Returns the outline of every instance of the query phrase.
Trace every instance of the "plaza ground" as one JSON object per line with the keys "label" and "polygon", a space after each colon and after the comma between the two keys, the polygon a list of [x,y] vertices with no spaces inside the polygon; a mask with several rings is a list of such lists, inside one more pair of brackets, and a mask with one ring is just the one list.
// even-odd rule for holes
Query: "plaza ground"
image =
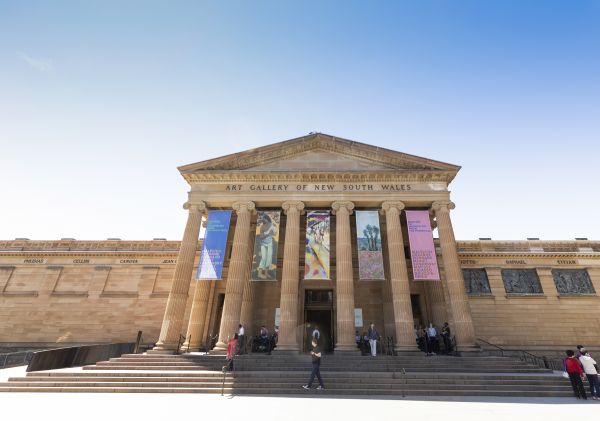
{"label": "plaza ground", "polygon": [[[356,420],[361,418],[380,421],[407,419],[428,420],[442,416],[444,420],[478,421],[512,420],[561,420],[597,416],[600,410],[600,402],[590,400],[584,403],[573,398],[454,398],[440,397],[436,399],[402,398],[384,398],[320,397],[308,391],[309,397],[298,397],[272,396],[266,397],[193,394],[103,393],[0,393],[0,406],[3,420],[29,420],[38,419],[67,421],[74,420],[139,419],[178,419],[201,420],[209,417],[223,420],[236,419],[268,421],[313,419],[318,421],[336,419]],[[5,381],[8,377],[24,375],[24,367],[0,370],[0,381]]]}

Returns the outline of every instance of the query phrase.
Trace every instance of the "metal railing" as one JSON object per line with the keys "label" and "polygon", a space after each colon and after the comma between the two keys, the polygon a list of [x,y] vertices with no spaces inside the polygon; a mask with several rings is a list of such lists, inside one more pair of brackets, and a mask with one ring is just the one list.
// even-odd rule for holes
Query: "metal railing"
{"label": "metal railing", "polygon": [[475,339],[493,348],[494,349],[484,349],[489,353],[498,355],[502,357],[508,357],[517,358],[522,361],[539,367],[540,368],[550,369],[558,371],[564,371],[563,361],[560,359],[550,359],[544,356],[538,356],[523,350],[509,350],[487,341],[480,338]]}
{"label": "metal railing", "polygon": [[187,347],[186,352],[189,353],[189,347],[191,340],[191,334],[186,338],[185,336],[180,334],[179,337],[177,348],[175,354],[178,355],[179,355],[183,344],[187,342]]}
{"label": "metal railing", "polygon": [[6,353],[0,354],[0,369],[19,366],[28,365],[32,358],[35,351],[19,351],[21,352]]}

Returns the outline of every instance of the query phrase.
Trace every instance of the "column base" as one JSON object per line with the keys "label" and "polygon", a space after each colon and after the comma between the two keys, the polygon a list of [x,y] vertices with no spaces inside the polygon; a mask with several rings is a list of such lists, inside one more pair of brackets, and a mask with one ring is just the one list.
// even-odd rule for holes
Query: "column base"
{"label": "column base", "polygon": [[299,354],[300,352],[299,347],[297,346],[283,346],[277,345],[277,346],[273,351],[273,353],[278,354],[288,354],[286,355],[293,354]]}
{"label": "column base", "polygon": [[394,353],[398,353],[415,352],[420,352],[416,344],[412,346],[410,345],[395,345],[393,349]]}
{"label": "column base", "polygon": [[225,351],[226,353],[228,345],[226,343],[219,341],[211,351],[216,351],[220,352],[221,351]]}
{"label": "column base", "polygon": [[152,354],[175,354],[177,351],[177,349],[180,344],[178,343],[159,343],[151,350],[147,351],[147,353]]}
{"label": "column base", "polygon": [[349,355],[361,355],[361,351],[357,348],[356,344],[351,344],[353,345],[337,345],[334,349],[334,354]]}

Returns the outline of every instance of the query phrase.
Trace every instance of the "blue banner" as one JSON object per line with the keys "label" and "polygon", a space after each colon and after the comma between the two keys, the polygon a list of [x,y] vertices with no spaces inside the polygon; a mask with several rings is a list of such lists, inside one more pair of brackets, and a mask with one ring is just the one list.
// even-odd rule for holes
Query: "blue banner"
{"label": "blue banner", "polygon": [[222,271],[225,255],[226,245],[232,211],[229,210],[225,211],[209,211],[204,239],[196,278],[210,280],[221,279]]}

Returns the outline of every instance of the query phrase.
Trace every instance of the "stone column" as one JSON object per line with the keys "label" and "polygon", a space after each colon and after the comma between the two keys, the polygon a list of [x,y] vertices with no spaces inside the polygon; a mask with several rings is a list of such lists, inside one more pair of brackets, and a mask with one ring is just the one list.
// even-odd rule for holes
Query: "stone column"
{"label": "stone column", "polygon": [[255,202],[247,201],[245,202],[235,202],[232,207],[237,212],[237,220],[234,234],[231,258],[229,262],[228,275],[224,302],[219,333],[219,339],[215,349],[221,351],[226,350],[228,337],[232,336],[236,332],[240,322],[242,299],[245,285],[248,281],[246,274],[248,251],[250,246],[249,235],[249,231],[251,223],[251,217],[255,210]]}
{"label": "stone column", "polygon": [[182,346],[181,350],[186,350],[188,349],[193,352],[199,351],[202,344],[204,327],[206,320],[206,309],[208,305],[211,284],[211,280],[195,280],[196,284],[189,320],[186,337],[186,340]]}
{"label": "stone column", "polygon": [[417,350],[411,301],[409,282],[400,217],[401,211],[405,208],[404,203],[397,201],[389,201],[382,204],[382,212],[386,217],[386,230],[388,246],[390,273],[390,285],[394,315],[395,331],[396,342],[394,347],[394,351],[415,351]]}
{"label": "stone column", "polygon": [[335,348],[335,352],[358,352],[355,341],[354,316],[354,297],[353,278],[350,215],[354,207],[354,203],[347,201],[337,201],[332,204],[333,214],[336,215],[336,292],[337,314],[337,335]]}
{"label": "stone column", "polygon": [[244,275],[245,281],[240,314],[240,324],[244,325],[246,338],[250,338],[253,333],[254,309],[254,301],[256,288],[255,283],[251,281],[251,275],[253,254],[254,250],[253,247],[255,235],[253,229],[249,229],[249,243],[248,252],[246,260],[245,274]]}
{"label": "stone column", "polygon": [[184,205],[184,209],[189,209],[188,218],[182,242],[181,243],[170,292],[168,298],[160,334],[159,339],[153,351],[167,353],[176,351],[182,329],[183,321],[193,269],[200,228],[203,214],[206,209],[205,202],[195,203],[188,202]]}
{"label": "stone column", "polygon": [[444,270],[446,275],[446,282],[454,326],[454,333],[456,337],[457,346],[459,350],[469,350],[475,348],[475,334],[467,295],[465,291],[463,275],[458,256],[456,243],[450,217],[450,210],[455,208],[455,203],[448,201],[437,201],[432,204],[432,208],[435,212],[439,237],[442,254]]}
{"label": "stone column", "polygon": [[299,257],[300,246],[299,242],[300,224],[300,217],[304,208],[304,203],[299,201],[286,201],[282,205],[285,214],[287,214],[281,288],[280,307],[281,316],[279,330],[279,339],[276,351],[286,351],[299,352],[300,348],[297,340],[298,312],[299,268]]}

